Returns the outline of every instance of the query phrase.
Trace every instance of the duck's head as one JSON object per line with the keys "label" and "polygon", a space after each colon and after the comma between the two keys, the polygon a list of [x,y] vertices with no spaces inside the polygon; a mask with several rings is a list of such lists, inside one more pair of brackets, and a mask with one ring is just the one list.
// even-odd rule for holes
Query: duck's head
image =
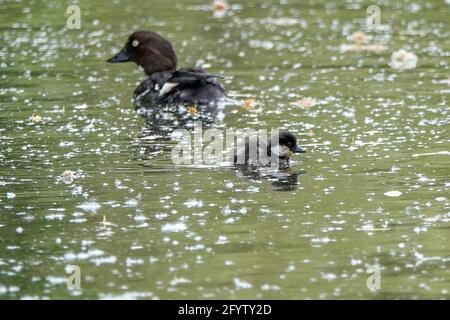
{"label": "duck's head", "polygon": [[272,137],[271,150],[274,154],[278,155],[279,159],[288,159],[295,153],[305,153],[306,151],[298,146],[296,136],[286,130],[281,130],[279,133]]}
{"label": "duck's head", "polygon": [[113,57],[106,61],[112,63],[130,62],[128,61],[134,62],[143,68],[148,75],[158,72],[169,71],[175,71],[177,64],[177,57],[170,42],[155,32],[147,31],[137,31],[130,35],[123,49]]}

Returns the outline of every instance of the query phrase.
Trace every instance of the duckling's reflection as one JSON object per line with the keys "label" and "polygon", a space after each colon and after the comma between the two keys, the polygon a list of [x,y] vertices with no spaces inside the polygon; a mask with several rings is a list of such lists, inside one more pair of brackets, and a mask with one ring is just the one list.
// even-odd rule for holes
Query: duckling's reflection
{"label": "duckling's reflection", "polygon": [[255,166],[242,165],[238,165],[234,168],[237,178],[243,178],[255,181],[259,181],[266,180],[270,181],[274,191],[292,191],[297,189],[299,184],[299,177],[307,172],[305,171],[301,171],[295,172],[289,167],[281,168],[277,171],[273,171],[261,170],[261,167]]}

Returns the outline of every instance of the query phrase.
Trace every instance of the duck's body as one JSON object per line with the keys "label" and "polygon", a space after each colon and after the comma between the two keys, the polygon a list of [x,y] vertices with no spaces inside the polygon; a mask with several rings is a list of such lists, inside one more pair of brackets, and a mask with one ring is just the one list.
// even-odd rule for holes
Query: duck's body
{"label": "duck's body", "polygon": [[170,42],[154,32],[148,31],[139,31],[132,34],[128,39],[123,49],[107,62],[116,63],[132,61],[141,66],[149,77],[140,84],[136,89],[134,93],[134,103],[137,108],[153,108],[164,105],[184,104],[187,105],[208,105],[217,103],[226,98],[226,93],[224,89],[220,84],[216,76],[210,75],[200,69],[186,68],[177,69],[177,58]]}
{"label": "duck's body", "polygon": [[210,75],[206,73],[201,69],[183,68],[173,72],[169,71],[160,72],[152,74],[135,89],[133,99],[134,103],[137,108],[152,108],[163,105],[176,105],[180,104],[201,106],[219,103],[226,98],[226,93],[224,89],[220,84],[216,76]]}

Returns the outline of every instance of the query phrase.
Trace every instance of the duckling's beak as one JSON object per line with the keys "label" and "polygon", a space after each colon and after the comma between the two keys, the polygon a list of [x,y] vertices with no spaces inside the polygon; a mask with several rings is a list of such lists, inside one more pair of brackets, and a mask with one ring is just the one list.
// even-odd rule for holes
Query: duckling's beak
{"label": "duckling's beak", "polygon": [[125,48],[121,50],[121,51],[111,58],[107,60],[107,62],[112,63],[117,63],[126,62],[130,61],[130,58],[128,54],[126,53]]}
{"label": "duckling's beak", "polygon": [[306,153],[306,152],[305,150],[300,148],[300,147],[296,145],[294,149],[292,150],[294,154],[295,153]]}

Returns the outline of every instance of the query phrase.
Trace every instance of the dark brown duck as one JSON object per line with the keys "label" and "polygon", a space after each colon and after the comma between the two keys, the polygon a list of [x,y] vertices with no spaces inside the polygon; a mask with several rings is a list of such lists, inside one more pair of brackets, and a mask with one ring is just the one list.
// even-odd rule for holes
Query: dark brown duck
{"label": "dark brown duck", "polygon": [[177,69],[177,58],[171,43],[157,33],[150,31],[137,31],[130,35],[123,49],[113,57],[106,61],[111,63],[134,62],[143,68],[145,72],[149,77],[140,84],[136,89],[134,93],[134,102],[137,108],[143,107],[150,108],[168,104],[205,105],[209,105],[217,103],[226,98],[226,92],[219,82],[216,76],[208,74],[201,69],[187,68]]}

